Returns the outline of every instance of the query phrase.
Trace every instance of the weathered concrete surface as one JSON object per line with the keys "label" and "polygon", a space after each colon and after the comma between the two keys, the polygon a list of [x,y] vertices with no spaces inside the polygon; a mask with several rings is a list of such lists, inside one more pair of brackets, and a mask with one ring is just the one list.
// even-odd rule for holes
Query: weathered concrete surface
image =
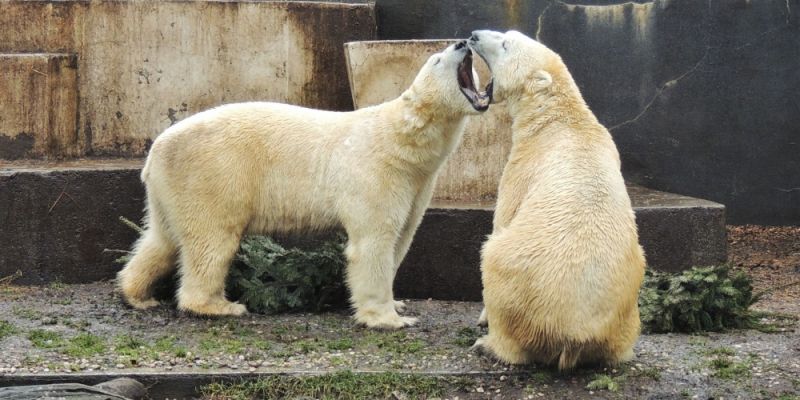
{"label": "weathered concrete surface", "polygon": [[[118,221],[120,215],[137,222],[142,216],[144,193],[139,177],[142,159],[128,160],[87,160],[55,163],[47,162],[20,162],[0,164],[0,238],[0,278],[21,270],[22,276],[14,282],[25,284],[41,284],[57,280],[69,283],[94,281],[113,277],[120,266],[112,262],[120,254],[103,252],[104,249],[129,249],[136,238],[136,233]],[[461,300],[477,300],[481,298],[480,265],[480,247],[492,228],[493,202],[438,202],[429,208],[395,282],[396,294],[401,297]],[[708,265],[726,262],[726,236],[723,206],[715,203],[631,186],[629,190],[637,217],[640,236],[650,266],[662,270],[676,271],[695,265]]]}
{"label": "weathered concrete surface", "polygon": [[[348,89],[342,45],[345,41],[373,39],[376,30],[372,5],[298,2],[208,1],[73,1],[15,1],[0,1],[0,52],[66,52],[78,54],[80,104],[78,118],[83,154],[132,156],[143,155],[154,137],[171,124],[193,113],[224,103],[255,100],[278,101],[325,109],[342,110],[353,109]],[[7,130],[0,124],[0,133]]]}
{"label": "weathered concrete surface", "polygon": [[128,249],[137,237],[137,233],[119,223],[118,216],[141,217],[144,200],[144,191],[139,179],[141,160],[128,161],[120,160],[91,164],[65,163],[59,164],[39,163],[12,170],[0,163],[0,268],[0,276],[7,276],[22,271],[20,282],[37,284],[55,281],[76,282],[104,279],[113,276],[117,268],[113,262],[120,254],[104,253],[104,249]]}
{"label": "weathered concrete surface", "polygon": [[516,29],[539,39],[562,55],[587,101],[602,123],[609,127],[621,152],[626,179],[645,186],[726,203],[731,223],[800,224],[800,111],[800,72],[800,0],[666,0],[644,1],[605,0],[531,1],[376,0],[379,39],[465,38],[475,29]]}
{"label": "weathered concrete surface", "polygon": [[27,157],[54,156],[58,157],[78,155],[84,146],[77,132],[78,93],[77,88],[77,57],[73,54],[59,54],[34,53],[30,54],[0,54],[0,159],[15,159]]}
{"label": "weathered concrete surface", "polygon": [[[457,201],[485,201],[495,199],[499,180],[511,149],[510,117],[503,105],[492,105],[488,111],[480,115],[469,117],[462,142],[445,165],[438,179],[434,199]],[[429,57],[452,44],[453,40],[417,40],[411,41],[369,41],[346,43],[345,48],[351,90],[355,107],[360,108],[381,103],[397,97],[410,86],[418,71]],[[474,57],[474,66],[485,83],[490,75],[485,65],[478,57]]]}

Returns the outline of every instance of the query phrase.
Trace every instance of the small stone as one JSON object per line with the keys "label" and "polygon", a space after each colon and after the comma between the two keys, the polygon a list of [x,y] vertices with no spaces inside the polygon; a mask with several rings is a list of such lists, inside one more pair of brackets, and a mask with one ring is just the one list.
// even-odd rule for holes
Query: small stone
{"label": "small stone", "polygon": [[256,370],[256,368],[254,367],[250,367],[249,370],[249,372],[255,372]]}
{"label": "small stone", "polygon": [[500,381],[504,381],[508,379],[507,376],[503,375],[501,375],[499,379]]}
{"label": "small stone", "polygon": [[476,390],[476,392],[480,393],[484,393],[484,389],[482,387],[478,387],[474,390]]}
{"label": "small stone", "polygon": [[125,365],[120,363],[119,363],[115,365],[116,368],[121,369],[125,368]]}

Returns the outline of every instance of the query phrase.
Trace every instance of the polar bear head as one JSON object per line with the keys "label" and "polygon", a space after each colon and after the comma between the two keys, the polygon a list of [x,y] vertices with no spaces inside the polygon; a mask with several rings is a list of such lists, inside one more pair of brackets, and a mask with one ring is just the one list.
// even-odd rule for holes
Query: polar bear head
{"label": "polar bear head", "polygon": [[491,83],[484,92],[477,90],[478,77],[473,68],[472,52],[467,45],[467,40],[462,40],[433,55],[428,59],[415,78],[410,89],[404,94],[404,98],[413,100],[420,106],[427,108],[431,111],[441,111],[453,115],[476,114],[484,111],[488,108],[491,101]]}
{"label": "polar bear head", "polygon": [[518,31],[509,31],[505,33],[487,30],[473,31],[468,44],[487,64],[494,80],[494,100],[498,102],[508,99],[513,100],[550,89],[554,79],[553,74],[559,74],[566,69],[559,55],[534,39],[528,37]]}

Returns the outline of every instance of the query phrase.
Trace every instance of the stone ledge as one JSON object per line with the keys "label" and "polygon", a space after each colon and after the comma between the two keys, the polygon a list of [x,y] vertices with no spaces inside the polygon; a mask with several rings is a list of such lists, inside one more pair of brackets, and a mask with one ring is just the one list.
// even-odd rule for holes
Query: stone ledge
{"label": "stone ledge", "polygon": [[[120,267],[112,262],[118,256],[103,249],[129,249],[137,234],[118,222],[118,215],[136,221],[141,219],[145,193],[138,177],[143,160],[90,159],[67,162],[16,162],[0,164],[0,210],[5,210],[0,216],[0,277],[10,275],[20,269],[22,276],[15,282],[23,284],[45,284],[49,282],[80,283],[112,278]],[[395,285],[396,294],[401,297],[458,300],[479,300],[481,296],[479,265],[481,245],[492,228],[493,205],[489,203],[472,203],[434,202],[428,210],[408,255],[399,271]],[[668,271],[679,271],[695,265],[725,263],[727,252],[724,206],[708,201],[636,187],[629,188],[639,227],[640,239],[651,267]]]}

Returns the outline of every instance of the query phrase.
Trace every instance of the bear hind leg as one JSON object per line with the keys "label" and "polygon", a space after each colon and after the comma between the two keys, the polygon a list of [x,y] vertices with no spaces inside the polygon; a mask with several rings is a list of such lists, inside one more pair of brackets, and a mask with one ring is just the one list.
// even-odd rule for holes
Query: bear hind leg
{"label": "bear hind leg", "polygon": [[527,364],[532,361],[530,353],[515,340],[511,338],[492,332],[490,327],[490,333],[478,339],[472,347],[473,351],[509,364]]}
{"label": "bear hind leg", "polygon": [[149,220],[147,228],[135,246],[133,256],[122,270],[117,274],[117,284],[121,291],[126,302],[135,308],[140,309],[150,308],[160,303],[152,297],[153,284],[161,278],[167,275],[175,269],[177,250],[176,244],[163,229],[163,221],[157,211],[152,206],[149,210]]}

